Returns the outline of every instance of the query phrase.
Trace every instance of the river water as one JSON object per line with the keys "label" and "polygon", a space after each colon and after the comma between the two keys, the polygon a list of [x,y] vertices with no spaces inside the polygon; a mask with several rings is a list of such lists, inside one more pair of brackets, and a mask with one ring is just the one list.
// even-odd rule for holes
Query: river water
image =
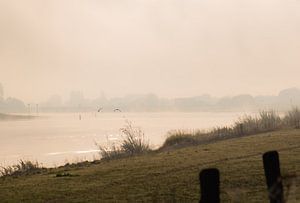
{"label": "river water", "polygon": [[145,134],[145,137],[149,142],[152,147],[157,147],[162,144],[166,137],[168,131],[178,129],[185,129],[189,130],[198,129],[208,129],[217,126],[230,125],[246,112],[231,112],[205,113],[201,112],[193,113],[174,112],[166,113],[124,113],[120,112],[112,113],[89,113],[41,114],[37,118],[28,120],[0,121],[0,166],[5,166],[17,163],[19,159],[37,161],[44,166],[58,166],[70,162],[76,162],[86,160],[92,160],[99,157],[95,142],[104,145],[110,144],[114,140],[120,139],[120,129],[125,125],[127,120],[133,123],[133,125],[141,128]]}

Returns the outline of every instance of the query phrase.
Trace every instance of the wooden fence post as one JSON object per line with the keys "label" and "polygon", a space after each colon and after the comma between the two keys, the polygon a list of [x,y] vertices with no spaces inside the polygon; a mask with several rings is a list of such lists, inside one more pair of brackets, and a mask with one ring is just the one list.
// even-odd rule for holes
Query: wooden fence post
{"label": "wooden fence post", "polygon": [[240,132],[241,135],[244,135],[244,125],[243,124],[239,124]]}
{"label": "wooden fence post", "polygon": [[219,177],[219,173],[218,169],[211,168],[213,169],[205,169],[201,171],[199,177],[200,181],[201,193],[201,198],[200,203],[219,203],[220,201],[220,194],[219,186],[220,182]]}
{"label": "wooden fence post", "polygon": [[263,158],[264,169],[268,188],[270,203],[283,203],[284,201],[282,180],[280,170],[279,156],[277,151],[272,151],[264,153]]}

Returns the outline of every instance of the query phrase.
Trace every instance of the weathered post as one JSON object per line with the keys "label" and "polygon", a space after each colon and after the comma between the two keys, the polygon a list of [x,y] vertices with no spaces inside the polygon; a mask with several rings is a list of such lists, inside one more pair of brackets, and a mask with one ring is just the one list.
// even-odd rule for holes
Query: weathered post
{"label": "weathered post", "polygon": [[277,151],[272,151],[264,153],[263,158],[264,170],[266,178],[266,180],[268,188],[270,203],[283,203],[284,201],[282,180],[280,170],[279,156]]}
{"label": "weathered post", "polygon": [[240,124],[239,125],[240,131],[240,135],[244,135],[244,127],[242,123]]}
{"label": "weathered post", "polygon": [[199,176],[200,182],[201,192],[201,196],[200,203],[219,203],[220,201],[220,192],[219,188],[220,182],[219,177],[219,173],[218,169],[213,168],[211,169],[205,169],[201,171]]}

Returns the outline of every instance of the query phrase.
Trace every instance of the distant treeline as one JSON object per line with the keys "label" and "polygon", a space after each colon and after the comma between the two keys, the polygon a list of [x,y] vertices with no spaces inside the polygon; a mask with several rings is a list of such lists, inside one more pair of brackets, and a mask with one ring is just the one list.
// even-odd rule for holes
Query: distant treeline
{"label": "distant treeline", "polygon": [[83,94],[79,92],[72,92],[69,99],[65,102],[58,96],[53,96],[47,101],[40,104],[42,110],[47,111],[97,111],[100,107],[103,112],[110,112],[117,107],[123,111],[199,111],[254,111],[264,109],[277,109],[283,111],[287,110],[292,106],[300,106],[300,89],[294,88],[281,91],[277,96],[258,96],[254,97],[250,95],[239,95],[232,97],[225,97],[219,98],[208,95],[196,96],[197,97],[175,98],[171,99],[161,98],[154,94],[136,95],[129,95],[122,97],[108,99],[103,95],[95,99],[88,99],[84,98]]}
{"label": "distant treeline", "polygon": [[26,106],[23,101],[20,100],[15,98],[10,97],[5,99],[0,99],[0,113],[18,112],[22,112],[23,113],[27,111]]}
{"label": "distant treeline", "polygon": [[38,111],[41,112],[82,112],[86,111],[95,112],[113,112],[113,110],[117,108],[123,111],[130,112],[143,111],[147,112],[164,111],[247,111],[255,111],[263,109],[276,109],[280,111],[285,111],[292,106],[300,106],[300,89],[295,88],[292,88],[281,91],[277,96],[263,96],[239,95],[231,97],[223,97],[219,98],[206,95],[191,97],[166,99],[168,98],[161,98],[154,94],[134,95],[129,95],[122,97],[112,98],[108,98],[102,95],[95,99],[88,99],[84,97],[83,93],[79,92],[72,92],[66,102],[58,95],[51,96],[46,102],[27,104],[20,100],[15,98],[8,98],[4,99],[0,94],[0,112],[29,112],[33,113]]}
{"label": "distant treeline", "polygon": [[[23,101],[20,100],[12,97],[4,98],[4,90],[2,85],[0,82],[0,113],[9,112],[22,112],[26,111],[26,107]],[[3,118],[3,115],[2,116]]]}

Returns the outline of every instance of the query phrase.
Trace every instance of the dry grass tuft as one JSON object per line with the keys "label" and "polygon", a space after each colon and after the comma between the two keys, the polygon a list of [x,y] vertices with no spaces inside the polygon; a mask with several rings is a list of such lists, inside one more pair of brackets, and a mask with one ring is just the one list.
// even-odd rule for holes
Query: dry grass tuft
{"label": "dry grass tuft", "polygon": [[112,147],[106,147],[96,143],[100,151],[101,159],[104,160],[110,160],[115,159],[132,156],[143,154],[144,154],[151,151],[149,144],[145,139],[144,132],[138,127],[133,126],[133,125],[130,121],[126,121],[126,125],[122,128],[120,129],[122,134],[123,140],[118,144],[114,143]]}
{"label": "dry grass tuft", "polygon": [[2,177],[9,176],[16,176],[33,174],[40,173],[44,168],[39,166],[38,162],[34,162],[21,160],[20,159],[19,163],[11,166],[6,167],[2,167],[2,168],[0,171],[0,176],[4,176]]}

